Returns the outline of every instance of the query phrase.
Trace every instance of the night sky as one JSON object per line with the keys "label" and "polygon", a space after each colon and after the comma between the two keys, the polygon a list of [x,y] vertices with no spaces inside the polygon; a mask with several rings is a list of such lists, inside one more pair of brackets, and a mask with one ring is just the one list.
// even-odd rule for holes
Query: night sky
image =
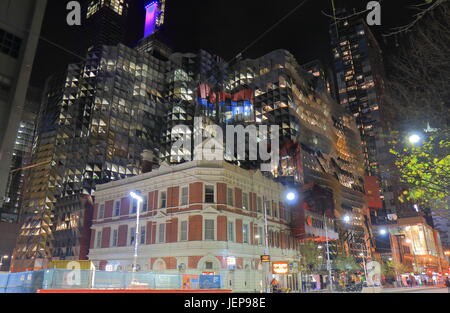
{"label": "night sky", "polygon": [[[229,60],[235,56],[259,36],[287,14],[303,0],[166,0],[166,22],[161,33],[170,41],[175,51],[186,52],[194,52],[201,48]],[[330,64],[329,25],[331,20],[320,12],[324,11],[331,14],[331,0],[310,0],[245,53],[244,57],[255,58],[276,49],[283,48],[292,52],[301,64],[319,58],[326,64]],[[78,42],[83,34],[80,27],[75,26],[71,27],[66,24],[66,5],[68,1],[62,0],[49,0],[42,31],[42,37],[60,45],[66,49],[81,55]],[[382,0],[382,26],[371,27],[380,43],[387,58],[396,51],[395,39],[383,40],[381,34],[396,26],[402,26],[412,20],[413,10],[408,6],[423,2],[423,0]],[[67,63],[80,61],[75,56],[51,45],[42,39],[39,44],[31,81],[32,85],[42,87],[47,77],[59,69],[64,69]],[[132,45],[142,38],[145,12],[144,5],[150,0],[130,0],[130,10],[128,19],[126,45]],[[364,10],[368,0],[341,1],[349,8],[354,8],[358,11]]]}

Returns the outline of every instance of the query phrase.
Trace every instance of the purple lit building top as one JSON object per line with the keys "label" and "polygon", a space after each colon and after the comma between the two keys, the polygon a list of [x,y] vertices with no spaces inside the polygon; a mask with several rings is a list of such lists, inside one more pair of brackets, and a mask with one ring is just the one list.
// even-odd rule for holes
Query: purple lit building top
{"label": "purple lit building top", "polygon": [[158,17],[159,9],[159,1],[152,1],[145,6],[146,12],[145,28],[144,33],[144,38],[145,38],[153,34],[156,30]]}

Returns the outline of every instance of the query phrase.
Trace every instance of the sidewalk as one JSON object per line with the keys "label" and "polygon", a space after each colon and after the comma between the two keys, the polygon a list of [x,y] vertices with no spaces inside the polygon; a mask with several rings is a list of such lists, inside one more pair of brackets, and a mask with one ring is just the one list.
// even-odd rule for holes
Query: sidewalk
{"label": "sidewalk", "polygon": [[391,288],[384,288],[382,292],[385,293],[401,293],[413,291],[419,291],[437,289],[446,288],[445,285],[436,285],[432,286],[428,286],[416,287],[418,286],[413,287],[409,287]]}

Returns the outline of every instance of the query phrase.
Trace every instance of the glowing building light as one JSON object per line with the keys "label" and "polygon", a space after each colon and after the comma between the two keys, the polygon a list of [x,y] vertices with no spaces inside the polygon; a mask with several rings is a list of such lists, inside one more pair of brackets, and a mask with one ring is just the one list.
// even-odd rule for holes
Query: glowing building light
{"label": "glowing building light", "polygon": [[151,2],[145,6],[146,12],[145,28],[144,33],[144,38],[145,38],[151,35],[155,32],[156,28],[157,21],[158,15],[158,8],[159,4],[158,1],[153,1]]}

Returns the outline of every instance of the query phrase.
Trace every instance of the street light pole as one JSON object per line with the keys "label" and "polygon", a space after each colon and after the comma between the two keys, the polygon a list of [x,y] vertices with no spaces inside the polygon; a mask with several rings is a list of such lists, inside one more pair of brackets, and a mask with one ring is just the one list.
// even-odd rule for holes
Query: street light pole
{"label": "street light pole", "polygon": [[136,221],[135,241],[134,252],[133,270],[132,281],[132,285],[135,281],[135,274],[137,271],[137,265],[138,253],[140,228],[139,226],[140,222],[140,213],[142,209],[143,205],[143,198],[132,191],[130,194],[132,198],[136,200],[138,205],[137,204]]}
{"label": "street light pole", "polygon": [[[265,242],[264,255],[269,255],[268,231],[267,208],[267,205],[266,200],[264,195],[263,197],[264,213],[265,233]],[[270,262],[264,262],[265,289],[266,293],[270,293],[270,286],[269,282],[270,278],[269,279],[270,272],[269,265],[270,267]]]}
{"label": "street light pole", "polygon": [[330,256],[329,247],[328,233],[326,217],[326,213],[325,211],[323,216],[324,218],[324,224],[326,240],[326,244],[327,262],[327,267],[329,279],[330,291],[333,292],[333,288],[332,273]]}
{"label": "street light pole", "polygon": [[10,257],[7,255],[5,255],[1,257],[0,262],[0,270],[1,272],[1,268],[3,267],[3,261],[4,259],[8,259]]}

